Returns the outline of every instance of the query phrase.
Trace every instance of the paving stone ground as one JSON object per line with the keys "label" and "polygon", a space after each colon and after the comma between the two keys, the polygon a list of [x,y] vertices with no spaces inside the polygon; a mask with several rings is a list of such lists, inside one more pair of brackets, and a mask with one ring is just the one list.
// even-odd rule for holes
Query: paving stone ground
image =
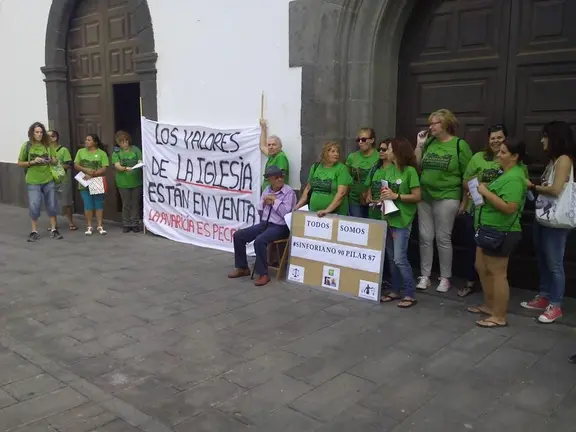
{"label": "paving stone ground", "polygon": [[64,232],[64,241],[43,238],[33,245],[25,242],[28,231],[27,210],[0,205],[0,431],[37,432],[83,432],[322,431],[442,431],[573,432],[576,421],[576,366],[566,361],[576,346],[575,330],[564,325],[540,326],[530,317],[511,315],[508,328],[493,330],[477,329],[463,302],[447,297],[420,295],[420,304],[408,311],[389,305],[378,305],[276,281],[263,288],[254,287],[249,280],[231,281],[225,278],[233,259],[230,254],[182,245],[149,235],[121,234],[119,228],[110,226],[109,236],[85,238],[82,232]]}

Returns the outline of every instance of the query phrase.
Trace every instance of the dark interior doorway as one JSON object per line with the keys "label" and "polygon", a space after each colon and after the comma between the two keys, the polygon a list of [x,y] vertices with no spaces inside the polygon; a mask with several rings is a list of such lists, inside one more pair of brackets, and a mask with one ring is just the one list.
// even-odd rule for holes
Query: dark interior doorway
{"label": "dark interior doorway", "polygon": [[[140,87],[139,83],[127,83],[125,84],[117,84],[113,85],[114,117],[114,132],[122,130],[130,134],[134,145],[142,149],[141,138],[140,105]],[[122,205],[120,195],[116,194],[116,201],[117,211],[121,213]],[[117,149],[115,144],[115,150]]]}

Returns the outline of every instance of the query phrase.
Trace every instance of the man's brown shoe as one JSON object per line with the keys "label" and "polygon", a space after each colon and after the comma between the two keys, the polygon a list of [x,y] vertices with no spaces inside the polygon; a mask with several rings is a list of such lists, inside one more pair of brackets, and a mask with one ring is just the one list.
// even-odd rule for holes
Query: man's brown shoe
{"label": "man's brown shoe", "polygon": [[248,276],[251,274],[249,269],[236,269],[228,275],[228,278],[238,278]]}
{"label": "man's brown shoe", "polygon": [[255,286],[263,286],[269,283],[271,279],[270,278],[268,275],[261,275],[255,282]]}

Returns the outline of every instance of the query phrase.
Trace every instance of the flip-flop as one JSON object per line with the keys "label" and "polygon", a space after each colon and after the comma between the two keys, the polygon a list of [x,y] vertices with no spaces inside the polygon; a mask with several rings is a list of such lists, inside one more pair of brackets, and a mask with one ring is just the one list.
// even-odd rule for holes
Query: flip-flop
{"label": "flip-flop", "polygon": [[485,328],[498,328],[507,327],[508,325],[507,323],[501,324],[488,319],[483,319],[478,321],[477,320],[476,324],[478,327]]}
{"label": "flip-flop", "polygon": [[473,293],[474,290],[473,287],[470,287],[466,286],[458,291],[457,295],[461,298],[465,297]]}
{"label": "flip-flop", "polygon": [[477,306],[470,306],[472,307],[468,307],[467,310],[469,313],[476,314],[483,314],[488,315],[490,314],[485,311],[484,311]]}
{"label": "flip-flop", "polygon": [[402,297],[400,296],[396,296],[388,294],[381,297],[380,302],[384,303],[396,301],[401,300]]}
{"label": "flip-flop", "polygon": [[76,231],[78,229],[77,226],[76,226],[72,224],[70,225],[69,226],[69,230],[72,231]]}
{"label": "flip-flop", "polygon": [[[400,308],[410,308],[418,303],[419,302],[415,299],[401,299],[397,306]],[[405,303],[409,303],[405,305],[402,304]]]}

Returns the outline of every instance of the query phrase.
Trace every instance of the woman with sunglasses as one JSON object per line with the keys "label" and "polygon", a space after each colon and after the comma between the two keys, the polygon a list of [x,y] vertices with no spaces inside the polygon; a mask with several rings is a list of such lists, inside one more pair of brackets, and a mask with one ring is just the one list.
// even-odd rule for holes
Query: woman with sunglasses
{"label": "woman with sunglasses", "polygon": [[375,131],[371,128],[360,128],[356,142],[357,142],[359,150],[350,154],[346,161],[351,176],[353,180],[349,193],[349,208],[350,216],[364,218],[368,218],[369,214],[369,207],[366,198],[366,188],[365,184],[367,176],[373,166],[377,163],[379,158],[378,153],[373,148],[375,140]]}
{"label": "woman with sunglasses", "polygon": [[385,177],[385,173],[386,169],[391,163],[388,157],[388,149],[392,138],[387,138],[378,144],[378,153],[379,159],[369,172],[365,182],[365,185],[367,189],[366,196],[366,201],[369,206],[369,219],[382,220],[382,211],[380,206],[381,202],[380,198],[381,182]]}

